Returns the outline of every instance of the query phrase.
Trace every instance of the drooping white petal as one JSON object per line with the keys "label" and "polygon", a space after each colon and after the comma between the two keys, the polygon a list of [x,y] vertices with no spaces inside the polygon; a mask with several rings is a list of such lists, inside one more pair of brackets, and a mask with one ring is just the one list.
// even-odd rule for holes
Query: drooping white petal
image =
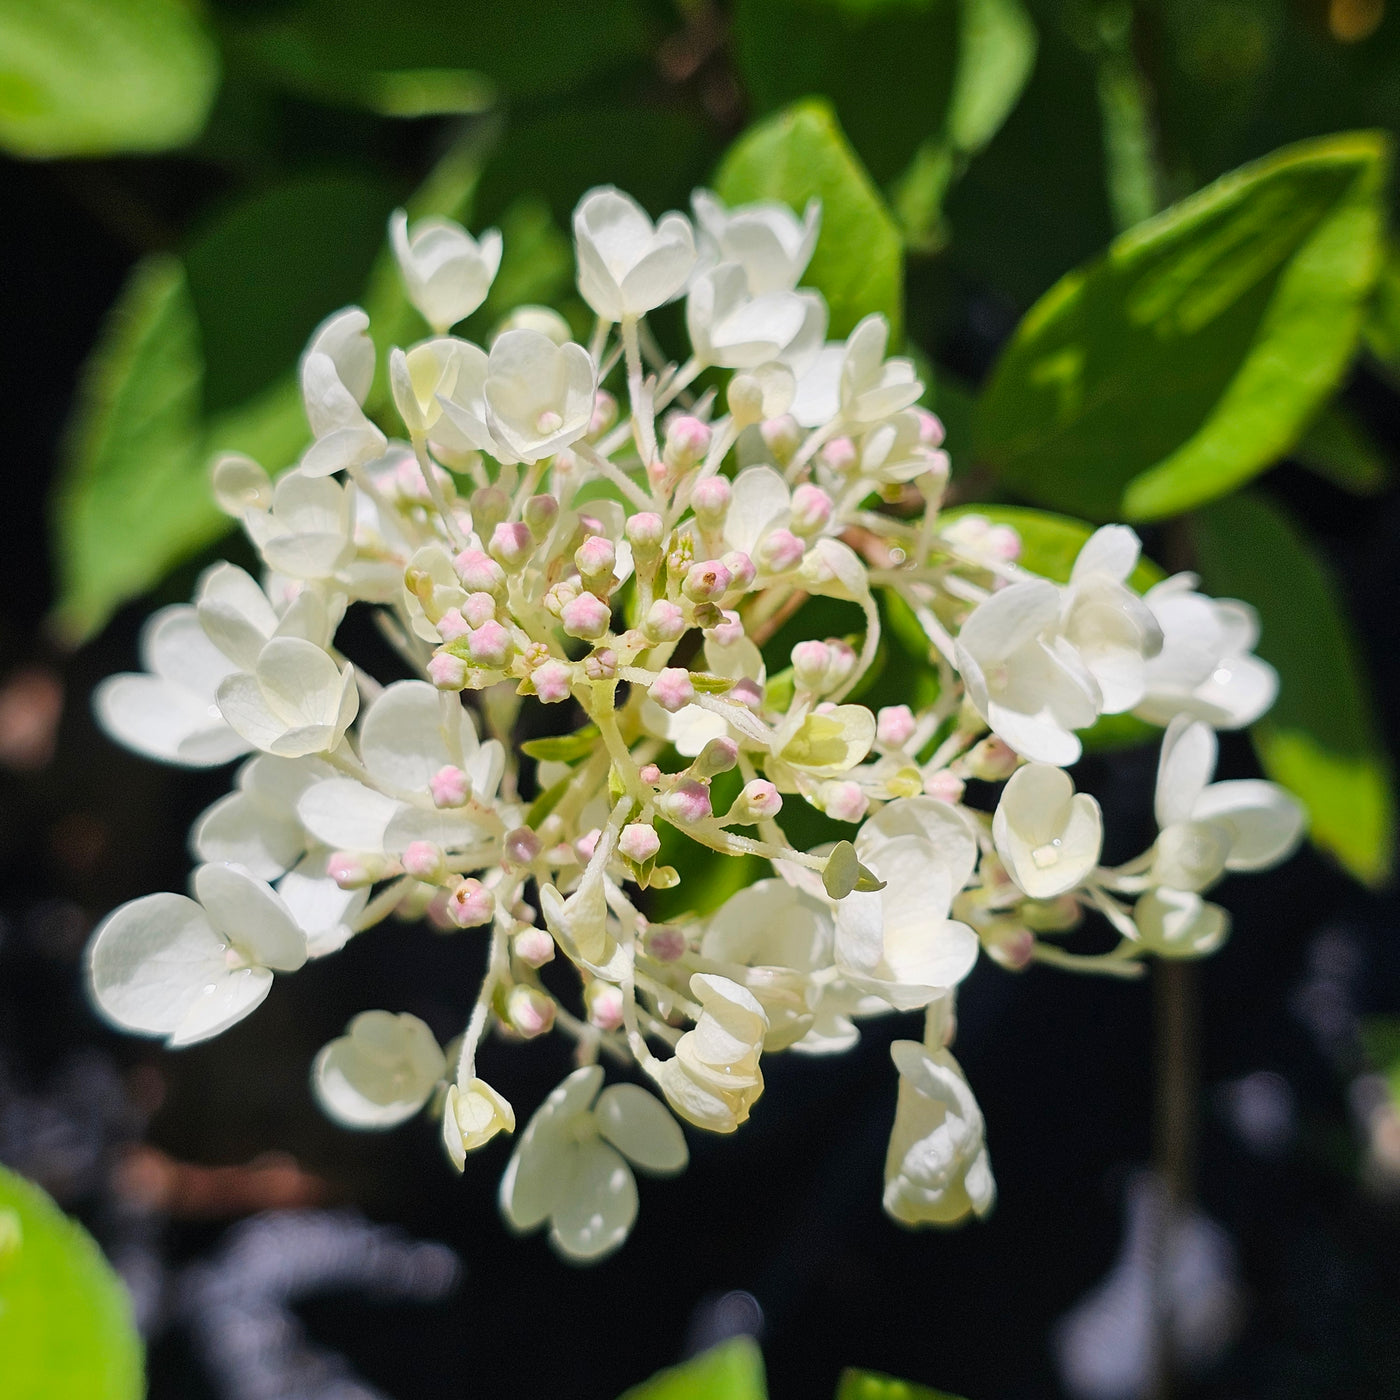
{"label": "drooping white petal", "polygon": [[243,1019],[265,1000],[272,986],[273,973],[265,967],[251,966],[226,970],[223,976],[201,988],[200,994],[186,1010],[179,1024],[166,1040],[172,1048],[179,1048],[212,1038]]}
{"label": "drooping white petal", "polygon": [[196,895],[217,932],[253,964],[281,971],[294,971],[306,962],[306,937],[284,902],[272,888],[238,865],[219,863],[200,866],[194,873],[193,882]]}
{"label": "drooping white petal", "polygon": [[681,1129],[663,1103],[637,1084],[613,1084],[602,1092],[594,1108],[594,1114],[600,1134],[637,1167],[653,1175],[671,1175],[684,1169],[688,1161],[688,1152]]}
{"label": "drooping white petal", "polygon": [[1218,745],[1213,731],[1207,724],[1180,714],[1172,720],[1164,734],[1158,768],[1154,807],[1156,819],[1160,828],[1191,819],[1197,802],[1214,773],[1218,754]]}
{"label": "drooping white petal", "polygon": [[305,936],[308,958],[318,958],[339,950],[354,933],[354,923],[368,901],[368,888],[345,890],[325,873],[324,856],[307,858],[296,868],[287,872],[277,883],[277,892]]}
{"label": "drooping white petal", "polygon": [[305,845],[305,836],[299,823],[292,817],[268,810],[244,792],[234,792],[225,796],[201,814],[191,832],[191,847],[203,862],[223,861],[241,864],[259,878],[270,881],[282,875],[299,858]]}
{"label": "drooping white petal", "polygon": [[100,724],[112,737],[133,750],[155,760],[190,767],[212,767],[226,763],[248,751],[250,742],[230,727],[211,696],[202,696],[154,676],[129,673],[106,678],[94,691],[93,706]]}
{"label": "drooping white petal", "polygon": [[560,1197],[551,1213],[550,1241],[565,1257],[573,1261],[592,1262],[617,1250],[627,1238],[638,1213],[638,1198],[635,1178],[623,1157],[610,1146],[596,1138],[577,1144],[571,1152],[566,1179],[561,1184]]}
{"label": "drooping white petal", "polygon": [[298,816],[305,827],[317,840],[334,849],[365,853],[382,852],[388,824],[400,809],[401,803],[350,778],[338,777],[322,780],[309,786],[297,802]]}
{"label": "drooping white petal", "polygon": [[197,606],[200,625],[211,642],[235,664],[227,669],[254,670],[261,649],[277,628],[277,615],[263,590],[245,570],[228,563],[218,563],[202,574],[197,593]]}
{"label": "drooping white petal", "polygon": [[1194,819],[1224,826],[1229,833],[1230,846],[1225,868],[1236,871],[1254,871],[1266,869],[1286,859],[1301,841],[1306,828],[1306,816],[1298,800],[1278,785],[1262,780],[1234,780],[1212,784],[1199,794],[1191,814]]}
{"label": "drooping white petal", "polygon": [[507,1223],[520,1232],[532,1231],[546,1220],[562,1198],[565,1154],[575,1141],[571,1126],[578,1115],[587,1112],[602,1087],[604,1072],[598,1065],[580,1067],[561,1082],[538,1109],[517,1142],[500,1184],[499,1204]]}
{"label": "drooping white petal", "polygon": [[1150,891],[1138,900],[1133,916],[1144,945],[1161,957],[1193,957],[1204,956],[1214,951],[1223,943],[1229,932],[1229,916],[1224,909],[1201,899],[1197,893],[1164,887]]}
{"label": "drooping white petal", "polygon": [[312,1083],[322,1107],[332,1117],[350,1127],[369,1130],[387,1129],[407,1120],[423,1107],[445,1070],[445,1059],[428,1026],[415,1016],[375,1010],[359,1014],[347,1028],[347,1034],[324,1046],[313,1065]]}
{"label": "drooping white petal", "polygon": [[1049,627],[1056,620],[1059,610],[1059,595],[1054,585],[1045,580],[1032,580],[1012,585],[994,594],[976,607],[963,624],[957,639],[960,647],[975,658],[984,671],[993,663],[1004,660]]}
{"label": "drooping white petal", "polygon": [[[453,696],[445,707],[443,697],[427,682],[407,680],[390,685],[369,707],[360,725],[360,751],[365,767],[383,787],[404,792],[425,792],[432,777],[447,764],[460,764],[478,750],[477,737],[468,713]],[[444,736],[444,708],[457,732]]]}

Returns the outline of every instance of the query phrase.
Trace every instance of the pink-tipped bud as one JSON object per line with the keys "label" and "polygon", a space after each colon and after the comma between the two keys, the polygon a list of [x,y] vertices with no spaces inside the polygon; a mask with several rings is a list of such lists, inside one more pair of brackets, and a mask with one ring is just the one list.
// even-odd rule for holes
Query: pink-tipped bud
{"label": "pink-tipped bud", "polygon": [[916,726],[915,718],[909,706],[904,705],[882,707],[877,714],[877,725],[876,740],[879,745],[889,748],[902,748],[914,734]]}
{"label": "pink-tipped bud", "polygon": [[692,776],[699,779],[706,779],[732,770],[738,763],[739,745],[731,738],[723,736],[709,740],[692,763],[689,770]]}
{"label": "pink-tipped bud", "polygon": [[575,841],[573,848],[579,859],[585,864],[592,859],[602,833],[600,828],[595,827],[586,832]]}
{"label": "pink-tipped bud", "polygon": [[496,526],[491,537],[489,549],[490,555],[505,570],[513,573],[524,567],[529,560],[535,548],[535,541],[527,525],[522,522],[502,522]]}
{"label": "pink-tipped bud", "polygon": [[618,840],[618,850],[622,856],[638,864],[642,864],[656,855],[660,848],[660,839],[651,825],[640,823],[632,823],[623,827]]}
{"label": "pink-tipped bud", "polygon": [[700,525],[707,530],[714,530],[722,526],[730,504],[732,493],[729,481],[722,476],[711,476],[697,483],[691,496],[691,508]]}
{"label": "pink-tipped bud", "polygon": [[775,817],[781,810],[783,803],[782,798],[773,782],[763,779],[755,779],[748,782],[741,791],[730,814],[731,820],[746,824]]}
{"label": "pink-tipped bud", "polygon": [[467,665],[462,659],[448,652],[438,652],[430,659],[427,666],[428,677],[435,687],[444,691],[460,691],[465,687],[467,676]]}
{"label": "pink-tipped bud", "polygon": [[791,657],[794,679],[798,687],[806,691],[817,693],[829,688],[829,675],[832,657],[827,644],[819,641],[810,640],[797,643],[792,649]]}
{"label": "pink-tipped bud", "polygon": [[1001,739],[993,735],[983,740],[971,749],[964,760],[965,769],[971,777],[984,781],[999,781],[1009,778],[1016,770],[1020,762],[1019,756]]}
{"label": "pink-tipped bud", "polygon": [[828,673],[829,685],[834,689],[844,684],[853,674],[859,659],[857,652],[844,640],[830,639],[827,644],[830,657],[830,665]]}
{"label": "pink-tipped bud", "polygon": [[753,679],[744,677],[735,682],[729,693],[730,700],[743,705],[750,710],[756,713],[762,710],[764,702],[763,688]]}
{"label": "pink-tipped bud", "polygon": [[781,465],[786,465],[800,446],[803,438],[803,429],[789,413],[779,417],[765,420],[759,425],[762,438],[776,461]]}
{"label": "pink-tipped bud", "polygon": [[510,510],[510,497],[497,486],[486,486],[473,491],[470,500],[472,526],[480,538],[489,539],[496,526],[508,517]]}
{"label": "pink-tipped bud", "polygon": [[920,441],[927,447],[935,449],[941,447],[945,439],[945,429],[940,419],[930,411],[916,406],[913,411],[919,422],[919,431]]}
{"label": "pink-tipped bud", "polygon": [[639,768],[639,778],[642,783],[651,786],[657,785],[661,778],[661,771],[658,765],[654,763],[649,763]]}
{"label": "pink-tipped bud", "polygon": [[524,826],[512,829],[503,839],[503,852],[506,862],[520,866],[530,866],[538,857],[543,847],[539,837],[531,828]]}
{"label": "pink-tipped bud", "polygon": [[987,532],[984,543],[986,550],[994,557],[1006,562],[1014,562],[1019,558],[1022,551],[1022,543],[1020,535],[1014,528],[1004,525],[994,525]]}
{"label": "pink-tipped bud", "polygon": [[541,494],[527,499],[522,514],[524,523],[536,539],[542,538],[551,528],[559,513],[559,503],[553,495]]}
{"label": "pink-tipped bud", "polygon": [[542,992],[530,986],[518,985],[511,989],[506,999],[506,1018],[512,1029],[525,1038],[530,1039],[546,1033],[552,1029],[556,1012],[556,1006],[552,999]]}
{"label": "pink-tipped bud", "polygon": [[683,635],[687,627],[683,610],[676,604],[663,599],[658,599],[652,603],[641,625],[642,634],[653,644],[673,643]]}
{"label": "pink-tipped bud", "polygon": [[482,550],[469,548],[460,552],[453,560],[454,568],[464,588],[469,592],[486,592],[498,597],[505,588],[505,575],[500,565]]}
{"label": "pink-tipped bud", "polygon": [[964,781],[946,769],[927,775],[924,781],[924,791],[926,795],[951,804],[959,803],[965,790]]}
{"label": "pink-tipped bud", "polygon": [[856,783],[849,781],[825,783],[820,791],[823,809],[827,815],[836,820],[851,823],[859,822],[865,815],[869,805],[867,796]]}
{"label": "pink-tipped bud", "polygon": [[634,559],[638,561],[648,561],[659,556],[665,535],[664,524],[661,516],[653,512],[638,512],[627,519],[624,527],[626,536],[632,548]]}
{"label": "pink-tipped bud", "polygon": [[449,894],[446,905],[446,912],[453,925],[459,928],[477,927],[491,922],[495,912],[495,895],[477,880],[470,878],[462,881]]}
{"label": "pink-tipped bud", "polygon": [[1011,972],[1024,970],[1033,960],[1036,941],[1030,930],[1010,919],[996,919],[979,930],[980,939],[989,957]]}
{"label": "pink-tipped bud", "polygon": [[614,984],[595,980],[584,988],[583,997],[587,1018],[590,1024],[602,1031],[614,1031],[623,1024],[623,995],[621,989]]}
{"label": "pink-tipped bud", "polygon": [[704,560],[691,565],[682,584],[682,594],[693,602],[699,603],[716,601],[724,596],[731,586],[732,578],[729,570],[719,560]]}
{"label": "pink-tipped bud", "polygon": [[605,432],[618,420],[618,402],[614,395],[604,389],[598,389],[595,394],[594,406],[588,429],[588,437],[596,437]]}
{"label": "pink-tipped bud", "polygon": [[423,882],[432,884],[439,883],[447,873],[446,859],[443,850],[433,842],[417,841],[410,844],[402,854],[402,864],[406,873]]}
{"label": "pink-tipped bud", "polygon": [[737,611],[727,609],[722,611],[722,620],[707,631],[707,636],[723,647],[733,646],[745,637],[745,628]]}
{"label": "pink-tipped bud", "polygon": [[575,552],[574,561],[580,575],[588,582],[610,578],[616,562],[616,553],[614,543],[604,535],[593,535],[586,539]]}
{"label": "pink-tipped bud", "polygon": [[663,451],[666,464],[677,471],[686,471],[700,463],[708,452],[711,441],[711,431],[708,425],[694,416],[682,414],[671,418],[667,424]]}
{"label": "pink-tipped bud", "polygon": [[755,557],[759,567],[766,573],[779,574],[788,572],[800,566],[804,558],[806,547],[802,539],[787,529],[777,528],[768,532],[757,546]]}
{"label": "pink-tipped bud", "polygon": [[684,779],[676,783],[672,790],[659,799],[658,806],[665,818],[678,826],[698,824],[712,816],[711,796],[708,787],[698,781]]}
{"label": "pink-tipped bud", "polygon": [[590,681],[598,682],[616,679],[618,661],[617,652],[611,648],[601,648],[589,654],[582,662],[584,673]]}
{"label": "pink-tipped bud", "polygon": [[592,593],[582,593],[563,607],[560,615],[564,631],[569,635],[583,640],[596,641],[608,632],[611,621],[611,613],[607,604]]}
{"label": "pink-tipped bud", "polygon": [[348,890],[364,888],[397,871],[397,864],[386,857],[338,851],[331,854],[327,861],[327,874],[340,888]]}
{"label": "pink-tipped bud", "polygon": [[649,688],[649,696],[664,710],[673,713],[694,702],[695,691],[689,670],[678,667],[667,667],[660,672]]}
{"label": "pink-tipped bud", "polygon": [[740,551],[730,551],[724,555],[720,561],[729,572],[731,577],[730,589],[746,591],[754,581],[756,570],[754,562],[747,553]]}
{"label": "pink-tipped bud", "polygon": [[579,596],[582,591],[581,582],[575,577],[570,577],[555,584],[546,593],[543,601],[547,610],[555,617],[561,617],[565,606]]}
{"label": "pink-tipped bud", "polygon": [[516,932],[512,940],[512,953],[519,961],[532,968],[538,968],[553,960],[555,953],[554,941],[547,931],[534,927],[525,927]]}
{"label": "pink-tipped bud", "polygon": [[643,938],[643,946],[648,956],[659,962],[668,963],[674,962],[684,955],[688,949],[686,937],[678,928],[666,925],[654,925],[648,928]]}
{"label": "pink-tipped bud", "polygon": [[463,619],[473,628],[479,627],[496,618],[496,601],[489,592],[475,592],[468,595],[460,610]]}
{"label": "pink-tipped bud", "polygon": [[827,443],[822,450],[822,457],[833,471],[839,474],[844,474],[850,471],[857,465],[859,454],[853,441],[848,437],[838,437]]}
{"label": "pink-tipped bud", "polygon": [[472,797],[472,787],[469,776],[460,768],[450,764],[439,769],[429,781],[429,788],[435,805],[439,808],[454,808],[464,806]]}
{"label": "pink-tipped bud", "polygon": [[470,625],[459,608],[450,608],[441,616],[436,625],[438,633],[445,642],[450,642],[466,635],[470,630]]}
{"label": "pink-tipped bud", "polygon": [[567,665],[557,660],[550,660],[539,666],[532,672],[530,677],[539,699],[545,704],[558,703],[569,698],[572,673]]}
{"label": "pink-tipped bud", "polygon": [[802,483],[794,489],[791,502],[791,527],[796,533],[810,537],[825,529],[831,520],[835,504],[827,492],[810,483]]}
{"label": "pink-tipped bud", "polygon": [[490,669],[501,669],[506,666],[513,650],[513,639],[508,629],[495,620],[484,623],[470,634],[467,640],[467,648],[472,660],[476,665]]}

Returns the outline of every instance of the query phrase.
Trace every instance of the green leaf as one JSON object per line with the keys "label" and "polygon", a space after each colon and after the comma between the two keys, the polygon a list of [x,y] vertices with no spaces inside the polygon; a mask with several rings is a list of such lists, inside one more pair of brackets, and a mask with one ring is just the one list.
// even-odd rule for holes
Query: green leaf
{"label": "green leaf", "polygon": [[85,368],[69,428],[56,502],[56,549],[61,586],[54,624],[63,639],[75,645],[96,633],[119,604],[151,587],[170,566],[221,535],[229,525],[210,497],[199,414],[202,365],[197,323],[181,265],[173,258],[157,254],[136,264]]}
{"label": "green leaf", "polygon": [[1400,383],[1400,251],[1393,242],[1387,248],[1384,262],[1376,283],[1373,296],[1363,328],[1363,337],[1367,348],[1379,363],[1393,383]]}
{"label": "green leaf", "polygon": [[1246,599],[1258,609],[1262,624],[1258,654],[1278,668],[1281,684],[1277,704],[1251,731],[1265,773],[1298,795],[1309,812],[1312,839],[1359,879],[1371,884],[1382,884],[1390,874],[1395,828],[1393,776],[1375,724],[1365,674],[1345,609],[1327,566],[1284,513],[1261,497],[1249,494],[1214,503],[1192,521],[1192,535],[1202,576],[1212,594]]}
{"label": "green leaf", "polygon": [[752,1337],[740,1336],[722,1343],[677,1366],[659,1372],[648,1380],[626,1391],[620,1400],[766,1400],[767,1393],[761,1352]]}
{"label": "green leaf", "polygon": [[1400,1016],[1364,1017],[1361,1022],[1361,1038],[1364,1051],[1374,1067],[1385,1079],[1395,1106],[1400,1111]]}
{"label": "green leaf", "polygon": [[592,754],[598,747],[600,731],[596,725],[588,724],[571,734],[530,740],[520,745],[521,751],[537,761],[552,761],[572,764]]}
{"label": "green leaf", "polygon": [[0,1396],[7,1400],[139,1400],[144,1394],[142,1345],[134,1324],[129,1296],[89,1235],[34,1184],[0,1166],[0,1304]]}
{"label": "green leaf", "polygon": [[219,56],[194,7],[179,0],[11,0],[0,6],[0,146],[17,157],[46,158],[157,151],[183,146],[197,137],[204,124],[219,80]]}
{"label": "green leaf", "polygon": [[847,1368],[839,1379],[835,1400],[958,1400],[953,1395],[914,1383],[897,1379],[875,1372]]}
{"label": "green leaf", "polygon": [[1351,494],[1363,496],[1375,495],[1385,489],[1390,475],[1387,460],[1359,420],[1340,404],[1335,401],[1322,409],[1291,454],[1300,464]]}
{"label": "green leaf", "polygon": [[847,141],[828,102],[816,99],[799,102],[750,128],[726,154],[716,175],[716,192],[731,205],[765,198],[782,201],[800,212],[813,195],[823,200],[822,225],[818,245],[803,283],[823,292],[831,313],[829,337],[842,338],[868,313],[883,312],[889,320],[896,345],[902,325],[903,267],[901,239],[890,212]]}
{"label": "green leaf", "polygon": [[[237,407],[215,415],[207,425],[201,455],[207,464],[219,453],[231,451],[241,452],[255,459],[273,475],[293,464],[311,439],[297,376],[292,371],[260,394]],[[227,529],[233,529],[233,521],[227,521]]]}
{"label": "green leaf", "polygon": [[516,307],[527,304],[555,305],[574,284],[574,259],[571,241],[556,224],[547,203],[537,195],[525,195],[516,199],[502,214],[500,224],[503,241],[502,261],[482,311],[483,320],[492,325]]}
{"label": "green leaf", "polygon": [[1286,453],[1331,393],[1350,359],[1379,261],[1380,195],[1388,161],[1384,137],[1359,133],[1306,142],[1243,168],[1114,241],[1105,256],[1060,280],[1025,317],[997,366],[976,414],[977,451],[1014,488],[1041,503],[1096,518],[1153,519],[1171,515],[1231,491]]}

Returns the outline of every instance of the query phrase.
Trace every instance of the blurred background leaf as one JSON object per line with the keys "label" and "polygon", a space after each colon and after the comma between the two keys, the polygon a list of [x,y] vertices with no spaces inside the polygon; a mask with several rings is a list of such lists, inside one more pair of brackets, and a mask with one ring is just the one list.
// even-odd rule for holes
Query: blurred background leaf
{"label": "blurred background leaf", "polygon": [[0,1400],[137,1400],[144,1395],[142,1346],[126,1291],[91,1237],[38,1187],[0,1165],[0,1395]]}
{"label": "blurred background leaf", "polygon": [[854,1369],[848,1369],[841,1374],[834,1400],[958,1400],[948,1393],[874,1372]]}
{"label": "blurred background leaf", "polygon": [[740,1336],[721,1343],[675,1367],[662,1371],[645,1382],[626,1391],[620,1400],[766,1400],[767,1394],[762,1355],[756,1342],[749,1336]]}

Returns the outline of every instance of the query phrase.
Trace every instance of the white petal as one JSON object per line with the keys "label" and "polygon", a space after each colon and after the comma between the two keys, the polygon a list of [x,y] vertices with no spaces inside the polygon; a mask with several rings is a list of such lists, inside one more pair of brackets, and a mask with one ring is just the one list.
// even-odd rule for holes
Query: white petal
{"label": "white petal", "polygon": [[141,652],[146,669],[177,686],[202,697],[212,697],[222,679],[236,669],[236,665],[212,643],[200,624],[196,608],[186,605],[176,605],[157,611],[147,622],[142,631]]}
{"label": "white petal", "polygon": [[168,1043],[173,1049],[203,1041],[221,1033],[256,1009],[268,995],[273,981],[273,974],[264,967],[247,967],[225,971],[218,980],[205,986],[168,1039]]}
{"label": "white petal", "polygon": [[596,1138],[579,1144],[572,1154],[568,1179],[561,1183],[560,1197],[551,1214],[550,1242],[569,1260],[593,1261],[617,1250],[626,1239],[637,1216],[638,1200],[635,1178],[620,1153]]}
{"label": "white petal", "polygon": [[937,852],[938,858],[947,870],[952,889],[959,890],[969,881],[977,860],[977,841],[968,820],[958,808],[934,798],[922,795],[890,802],[864,823],[856,842],[857,853],[864,859],[875,851],[879,843],[901,836],[924,836]]}
{"label": "white petal", "polygon": [[300,857],[305,845],[305,838],[299,823],[289,817],[268,810],[243,791],[229,794],[202,813],[191,832],[191,846],[202,862],[227,861],[243,865],[259,878],[270,881],[283,874]]}
{"label": "white petal", "polygon": [[600,1134],[637,1167],[653,1175],[672,1175],[684,1169],[688,1161],[688,1153],[683,1135],[673,1116],[661,1101],[638,1085],[625,1083],[608,1086],[598,1098],[594,1111]]}
{"label": "white petal", "polygon": [[1301,840],[1306,827],[1305,813],[1295,798],[1281,787],[1263,780],[1236,780],[1212,784],[1201,793],[1191,814],[1194,819],[1224,825],[1230,832],[1231,842],[1225,868],[1238,871],[1262,870],[1277,864],[1291,854]]}
{"label": "white petal", "polygon": [[1154,809],[1159,828],[1190,820],[1196,803],[1215,771],[1218,749],[1214,731],[1206,724],[1183,715],[1173,719],[1164,735],[1158,768]]}
{"label": "white petal", "polygon": [[734,478],[731,500],[724,528],[724,539],[730,548],[752,554],[758,542],[766,532],[785,518],[790,509],[790,491],[782,476],[769,466],[755,466],[742,471]]}
{"label": "white petal", "polygon": [[1193,892],[1162,888],[1149,892],[1140,898],[1134,910],[1134,918],[1145,945],[1160,956],[1171,957],[1205,956],[1223,944],[1229,930],[1229,917],[1225,910],[1203,900]]}
{"label": "white petal", "polygon": [[536,1228],[549,1216],[561,1198],[566,1157],[574,1142],[571,1129],[574,1118],[587,1111],[601,1088],[605,1072],[597,1065],[577,1069],[556,1087],[536,1112],[517,1143],[500,1184],[500,1207],[509,1225],[522,1232]]}
{"label": "white petal", "polygon": [[286,735],[288,728],[285,722],[272,711],[255,676],[240,672],[230,676],[220,685],[217,695],[217,707],[231,729],[249,745],[272,753]]}
{"label": "white petal", "polygon": [[[477,739],[469,715],[454,696],[446,703],[434,687],[424,682],[408,680],[389,685],[367,710],[360,727],[360,753],[366,768],[384,787],[404,792],[425,792],[433,776],[443,767],[475,754]],[[456,758],[442,730],[445,709],[457,728],[456,742],[461,751]]]}
{"label": "white petal", "polygon": [[195,893],[217,931],[254,964],[280,971],[294,971],[306,962],[306,938],[284,902],[271,887],[242,868],[230,863],[200,865],[193,877]]}
{"label": "white petal", "polygon": [[277,892],[306,937],[308,957],[317,958],[339,950],[353,934],[353,924],[368,902],[369,889],[344,890],[325,873],[325,857],[308,857],[297,868],[286,873],[278,883]]}
{"label": "white petal", "polygon": [[1106,525],[1095,531],[1082,547],[1072,568],[1071,583],[1077,582],[1094,572],[1103,573],[1121,582],[1125,582],[1136,567],[1141,547],[1136,533],[1128,527],[1120,525]]}
{"label": "white petal", "polygon": [[96,689],[92,700],[99,723],[115,740],[151,759],[191,767],[214,767],[248,752],[249,742],[229,727],[216,704],[158,677],[139,673],[107,677]]}
{"label": "white petal", "polygon": [[256,675],[268,705],[288,729],[302,727],[335,726],[338,722],[344,687],[344,674],[327,653],[312,643],[298,638],[280,637],[268,642],[260,655]]}
{"label": "white petal", "polygon": [[277,616],[264,591],[247,572],[231,564],[222,563],[212,567],[202,576],[198,593],[198,613],[200,624],[212,643],[236,665],[226,669],[254,670],[261,648],[277,629]]}
{"label": "white petal", "polygon": [[959,632],[958,641],[983,667],[1007,657],[1047,628],[1058,617],[1060,596],[1055,586],[1042,579],[1014,584],[993,595],[974,609]]}
{"label": "white petal", "polygon": [[298,816],[308,832],[329,847],[352,852],[373,853],[383,851],[385,831],[402,804],[350,778],[332,778],[311,784],[297,803]]}

